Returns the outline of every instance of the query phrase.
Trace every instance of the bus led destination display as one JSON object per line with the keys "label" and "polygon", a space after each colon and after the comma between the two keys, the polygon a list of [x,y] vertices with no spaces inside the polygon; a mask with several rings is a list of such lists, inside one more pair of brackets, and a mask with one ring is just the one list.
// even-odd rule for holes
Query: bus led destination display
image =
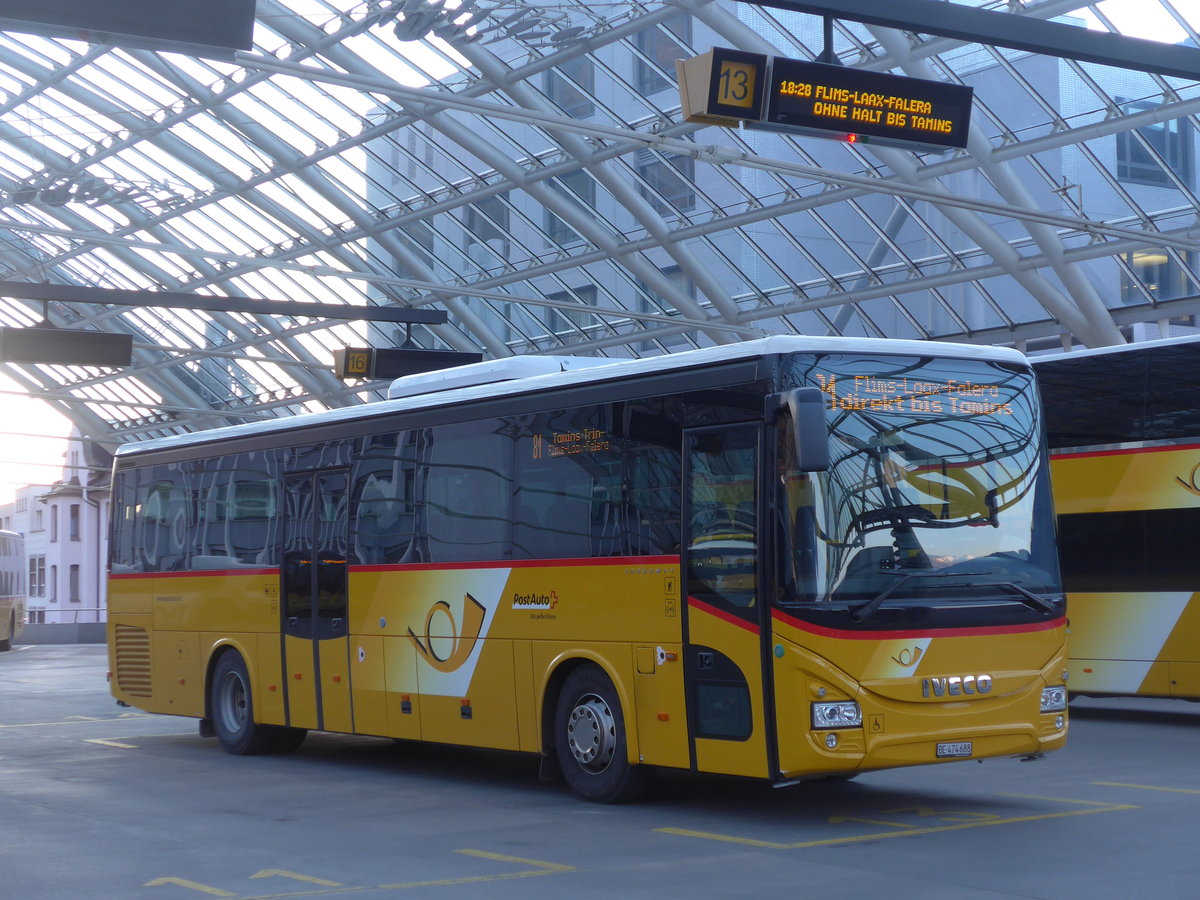
{"label": "bus led destination display", "polygon": [[938,149],[966,147],[973,95],[971,87],[793,59],[775,57],[767,101],[766,127],[838,132],[874,142],[899,146],[923,145]]}

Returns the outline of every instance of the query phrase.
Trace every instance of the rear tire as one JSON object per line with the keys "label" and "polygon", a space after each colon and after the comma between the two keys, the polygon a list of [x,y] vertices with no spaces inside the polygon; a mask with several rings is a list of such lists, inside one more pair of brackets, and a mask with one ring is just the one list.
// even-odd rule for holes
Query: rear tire
{"label": "rear tire", "polygon": [[226,651],[217,661],[210,684],[210,715],[215,734],[226,752],[237,755],[253,755],[270,751],[276,743],[277,736],[275,727],[255,724],[250,680],[243,658],[235,651]]}
{"label": "rear tire", "polygon": [[648,782],[648,772],[644,767],[632,765],[628,762],[626,732],[622,709],[614,686],[605,673],[595,665],[587,664],[576,669],[568,677],[558,698],[555,720],[555,747],[560,769],[567,784],[580,798],[597,803],[616,803],[632,800],[643,792]]}

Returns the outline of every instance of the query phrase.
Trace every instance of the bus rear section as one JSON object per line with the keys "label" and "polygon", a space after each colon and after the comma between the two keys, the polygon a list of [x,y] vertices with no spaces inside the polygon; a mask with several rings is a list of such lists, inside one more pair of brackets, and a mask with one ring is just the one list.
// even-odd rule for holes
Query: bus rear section
{"label": "bus rear section", "polygon": [[23,630],[26,616],[26,586],[27,566],[23,536],[16,532],[0,531],[0,652],[10,650]]}
{"label": "bus rear section", "polygon": [[1063,577],[1070,601],[1071,694],[1200,699],[1200,569],[1192,540],[1200,524],[1200,340],[1185,338],[1035,358],[1046,413]]}

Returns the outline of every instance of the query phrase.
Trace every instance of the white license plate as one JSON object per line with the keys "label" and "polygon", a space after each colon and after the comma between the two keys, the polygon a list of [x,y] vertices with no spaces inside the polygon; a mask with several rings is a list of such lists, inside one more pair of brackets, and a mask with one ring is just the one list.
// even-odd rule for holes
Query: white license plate
{"label": "white license plate", "polygon": [[972,756],[973,750],[973,743],[969,741],[964,742],[942,742],[937,744],[936,749],[936,758],[968,758]]}

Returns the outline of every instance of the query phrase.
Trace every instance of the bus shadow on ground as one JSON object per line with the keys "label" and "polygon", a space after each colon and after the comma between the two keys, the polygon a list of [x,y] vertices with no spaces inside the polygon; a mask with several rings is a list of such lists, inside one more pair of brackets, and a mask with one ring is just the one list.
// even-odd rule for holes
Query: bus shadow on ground
{"label": "bus shadow on ground", "polygon": [[1070,715],[1073,720],[1122,722],[1152,724],[1193,726],[1200,725],[1200,703],[1181,700],[1167,701],[1173,704],[1178,704],[1178,708],[1139,708],[1132,706],[1092,705],[1097,702],[1094,698],[1080,698],[1071,700]]}
{"label": "bus shadow on ground", "polygon": [[[690,818],[714,815],[728,824],[740,820],[749,825],[775,821],[783,814],[796,825],[827,825],[831,817],[878,815],[881,811],[910,810],[915,816],[931,809],[986,811],[988,817],[1020,816],[1032,812],[1030,801],[981,790],[977,784],[925,786],[880,783],[868,773],[858,780],[816,780],[777,788],[762,780],[659,769],[641,799],[608,809],[652,809]],[[328,769],[348,770],[379,777],[415,780],[422,789],[479,792],[521,792],[527,799],[590,806],[572,795],[563,780],[540,781],[538,759],[527,754],[339,735],[313,734],[289,760],[306,773],[310,767],[320,767],[329,776]]]}

